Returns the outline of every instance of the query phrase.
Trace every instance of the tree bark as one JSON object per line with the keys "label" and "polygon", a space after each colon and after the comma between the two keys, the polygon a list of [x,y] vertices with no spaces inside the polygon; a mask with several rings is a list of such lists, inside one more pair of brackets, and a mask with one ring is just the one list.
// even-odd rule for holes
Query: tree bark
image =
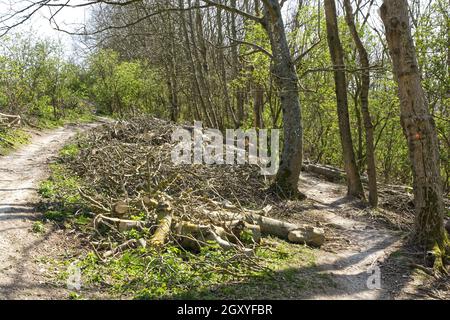
{"label": "tree bark", "polygon": [[369,191],[369,203],[373,208],[378,206],[377,178],[376,171],[376,164],[374,142],[374,129],[369,109],[369,98],[370,78],[369,59],[368,54],[360,38],[356,28],[350,0],[344,0],[344,5],[346,13],[346,21],[358,52],[361,67],[362,71],[360,99],[361,101],[361,109],[364,123],[366,140],[367,167]]}
{"label": "tree bark", "polygon": [[281,104],[283,115],[284,145],[280,163],[280,167],[276,179],[276,186],[279,193],[287,197],[305,197],[298,191],[298,183],[302,165],[303,157],[303,130],[301,120],[301,110],[299,96],[298,77],[289,48],[286,36],[284,24],[280,5],[278,0],[264,0],[264,16],[262,23],[268,35],[270,40],[273,58],[272,72],[279,90]]}
{"label": "tree bark", "polygon": [[[244,107],[245,103],[243,90],[241,88],[237,88],[234,93],[236,97],[235,98],[235,105],[236,115],[234,120],[235,122],[235,128],[241,128],[244,118]],[[237,44],[231,48],[232,67],[233,73],[233,79],[237,79],[239,77],[240,71],[242,67],[239,58],[239,47]],[[238,39],[237,24],[237,17],[235,13],[230,13],[231,17],[231,35],[234,39]],[[236,0],[230,0],[230,6],[235,9],[237,8]]]}
{"label": "tree bark", "polygon": [[401,123],[407,140],[414,181],[414,197],[416,215],[415,222],[415,239],[418,244],[423,245],[429,250],[433,250],[436,257],[435,267],[441,269],[443,265],[443,258],[448,252],[449,242],[444,227],[444,208],[439,163],[439,156],[438,141],[434,121],[429,112],[428,103],[422,86],[418,63],[412,37],[408,11],[408,5],[406,0],[384,0],[380,13],[385,27],[387,41],[392,61],[394,75],[398,85],[398,94],[400,99]]}
{"label": "tree bark", "polygon": [[264,97],[264,88],[261,84],[256,84],[254,90],[254,105],[253,103],[254,111],[254,127],[258,129],[262,129],[263,127],[263,119]]}
{"label": "tree bark", "polygon": [[[191,45],[191,38],[189,37],[188,22],[192,30],[192,18],[190,10],[187,14],[189,19],[186,19],[185,14],[187,13],[183,12],[180,15],[182,28],[185,40],[185,48],[190,64],[189,64],[191,71],[196,95],[199,101],[203,115],[207,122],[208,127],[214,127],[213,120],[208,110],[207,104],[205,101],[203,92],[196,66],[196,63],[194,55],[192,52],[195,50],[195,42],[192,36],[193,45]],[[184,4],[183,0],[179,0],[179,4],[180,8],[184,9]],[[189,7],[192,5],[188,2]]]}
{"label": "tree bark", "polygon": [[351,134],[348,108],[347,85],[343,49],[340,41],[337,21],[335,0],[324,0],[325,8],[327,31],[327,36],[330,53],[334,67],[335,88],[336,92],[338,116],[339,120],[340,135],[343,152],[345,169],[347,175],[348,195],[364,199],[365,198],[362,184],[356,164],[355,156]]}

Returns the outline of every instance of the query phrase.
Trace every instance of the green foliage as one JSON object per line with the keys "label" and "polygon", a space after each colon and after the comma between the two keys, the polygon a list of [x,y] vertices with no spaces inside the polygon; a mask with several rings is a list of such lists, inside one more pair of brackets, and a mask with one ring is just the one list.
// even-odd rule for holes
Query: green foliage
{"label": "green foliage", "polygon": [[25,132],[19,129],[10,129],[8,130],[4,129],[4,130],[0,129],[0,155],[5,155],[11,151],[13,149],[21,145],[28,143],[30,136]]}
{"label": "green foliage", "polygon": [[37,221],[33,223],[32,230],[35,233],[45,233],[45,228],[44,224],[40,221]]}
{"label": "green foliage", "polygon": [[[79,179],[72,174],[60,164],[53,164],[51,168],[52,173],[49,179],[42,182],[39,187],[38,192],[45,202],[43,204],[44,219],[52,221],[63,222],[68,218],[72,218],[75,213],[84,207],[84,203],[79,195],[78,188],[80,184]],[[80,215],[75,221],[76,223],[81,222],[81,224],[85,224]],[[70,152],[74,152],[74,149],[69,147]]]}
{"label": "green foliage", "polygon": [[[116,258],[102,263],[94,252],[88,253],[78,264],[82,271],[83,282],[84,286],[108,288],[109,294],[119,297],[131,297],[137,299],[205,299],[226,296],[226,298],[256,296],[261,297],[275,295],[282,295],[283,290],[306,290],[312,289],[325,280],[320,277],[316,279],[307,279],[311,276],[305,272],[315,267],[315,259],[313,251],[304,247],[293,245],[277,240],[271,239],[271,245],[262,247],[257,250],[256,256],[267,267],[257,270],[255,266],[247,264],[232,251],[223,251],[214,244],[203,248],[200,253],[194,254],[169,244],[163,252],[141,248],[127,251]],[[281,278],[277,277],[277,272],[283,272],[283,277],[289,275],[297,283],[287,284],[282,289],[279,285]],[[268,290],[275,289],[272,293],[263,291],[259,292],[257,287],[263,287]],[[64,272],[61,276],[63,281],[67,276]],[[293,265],[300,269],[294,272]],[[72,262],[65,261],[66,267]],[[239,288],[234,288],[234,284],[239,284]],[[268,248],[275,244],[276,248]]]}
{"label": "green foliage", "polygon": [[60,152],[60,157],[70,159],[68,160],[73,159],[80,153],[80,149],[78,145],[74,143],[70,144],[68,144],[63,147]]}
{"label": "green foliage", "polygon": [[101,113],[121,116],[145,112],[148,113],[152,112],[156,114],[159,110],[158,102],[159,96],[164,90],[160,83],[156,73],[140,61],[124,62],[120,61],[118,53],[111,50],[101,50],[90,58],[89,66],[91,87],[90,93],[98,109]]}
{"label": "green foliage", "polygon": [[83,81],[83,71],[80,66],[67,60],[64,56],[63,48],[60,44],[46,40],[36,40],[32,37],[17,34],[10,38],[3,38],[0,44],[0,112],[19,114],[30,122],[35,122],[35,126],[52,127],[62,124],[62,119],[69,118],[76,119],[92,112],[91,107],[86,102],[87,94],[86,85]]}

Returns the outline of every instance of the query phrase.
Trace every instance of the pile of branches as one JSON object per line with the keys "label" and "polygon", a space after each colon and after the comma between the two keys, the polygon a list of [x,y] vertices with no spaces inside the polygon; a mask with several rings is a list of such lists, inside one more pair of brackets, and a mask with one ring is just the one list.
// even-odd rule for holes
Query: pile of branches
{"label": "pile of branches", "polygon": [[17,115],[11,115],[0,113],[0,127],[7,128],[20,125],[22,120],[21,116]]}
{"label": "pile of branches", "polygon": [[[248,165],[174,165],[171,159],[171,152],[175,144],[171,140],[172,131],[177,128],[175,124],[146,116],[134,119],[107,124],[97,128],[78,140],[81,151],[75,158],[66,159],[67,166],[88,184],[79,189],[80,196],[86,201],[94,214],[95,240],[95,249],[105,258],[113,256],[130,247],[147,246],[162,248],[169,242],[180,246],[188,250],[196,251],[212,242],[218,245],[225,250],[236,250],[247,255],[251,253],[264,234],[270,234],[295,243],[304,243],[314,246],[320,246],[325,239],[323,230],[305,225],[297,225],[267,217],[277,203],[276,197],[268,192],[268,181],[260,174],[260,167]],[[147,237],[137,240],[127,240],[113,247],[109,245],[111,233],[119,243],[123,233],[132,229],[149,231]],[[105,238],[105,230],[109,236]]]}
{"label": "pile of branches", "polygon": [[412,227],[414,219],[415,212],[414,199],[411,188],[404,186],[387,185],[379,186],[380,207],[388,210],[392,212],[390,219],[398,228],[408,230]]}

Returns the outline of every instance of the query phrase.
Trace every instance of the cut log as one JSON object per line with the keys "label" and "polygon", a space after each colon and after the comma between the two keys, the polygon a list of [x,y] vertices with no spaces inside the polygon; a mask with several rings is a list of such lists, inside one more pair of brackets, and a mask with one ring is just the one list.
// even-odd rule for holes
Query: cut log
{"label": "cut log", "polygon": [[234,220],[232,221],[226,221],[221,224],[225,229],[230,230],[232,234],[228,234],[225,236],[228,240],[232,242],[236,242],[236,239],[241,239],[242,233],[247,232],[250,234],[254,243],[260,243],[261,239],[261,229],[259,225],[251,224],[242,220]]}
{"label": "cut log", "polygon": [[253,250],[245,248],[241,248],[227,239],[228,235],[224,228],[215,226],[199,225],[187,222],[182,222],[177,224],[175,228],[177,234],[180,238],[179,242],[182,247],[188,250],[199,251],[203,247],[207,245],[211,241],[217,243],[222,249],[226,250],[237,249],[237,250],[242,249],[245,254],[249,254],[253,252]]}
{"label": "cut log", "polygon": [[246,217],[247,222],[252,223],[259,225],[262,233],[276,236],[283,239],[288,239],[288,236],[291,231],[298,229],[298,225],[279,220],[262,216],[262,215],[255,214],[251,214],[247,214]]}
{"label": "cut log", "polygon": [[213,241],[219,244],[220,247],[226,251],[227,250],[231,250],[229,249],[235,248],[235,245],[228,241],[222,238],[215,232],[211,229],[210,229],[206,238],[206,240],[211,241]]}
{"label": "cut log", "polygon": [[0,113],[0,125],[2,126],[11,127],[15,125],[20,125],[21,121],[21,116],[17,115],[11,115]]}
{"label": "cut log", "polygon": [[158,224],[157,228],[155,232],[150,240],[150,245],[154,247],[160,247],[164,245],[170,233],[173,217],[172,211],[173,211],[171,206],[169,202],[163,200],[158,206],[158,212],[157,210],[158,218]]}
{"label": "cut log", "polygon": [[145,223],[141,221],[127,220],[115,218],[108,217],[100,214],[94,220],[94,225],[96,229],[100,224],[101,224],[114,226],[117,230],[121,232],[128,231],[134,229],[141,230],[145,225]]}
{"label": "cut log", "polygon": [[[230,221],[241,220],[251,225],[259,225],[261,233],[278,237],[282,239],[296,243],[305,243],[312,246],[321,246],[325,240],[324,231],[319,228],[315,228],[305,225],[299,226],[299,225],[267,217],[261,215],[256,213],[247,211],[243,214],[237,214],[220,211],[210,212],[209,214],[212,219],[216,219],[220,221]],[[299,232],[292,233],[294,231],[298,231]],[[291,238],[288,237],[291,234]]]}
{"label": "cut log", "polygon": [[325,240],[325,234],[323,229],[310,226],[304,226],[296,230],[289,232],[288,236],[288,240],[293,243],[304,244],[314,247],[320,247],[324,244]]}
{"label": "cut log", "polygon": [[[207,244],[209,234],[212,230],[211,226],[205,225],[201,225],[189,222],[184,221],[179,223],[175,226],[175,231],[176,235],[180,238],[179,241],[180,245],[187,250],[198,251]],[[216,226],[216,234],[218,237],[217,233],[223,233],[226,231],[222,228],[218,229]]]}
{"label": "cut log", "polygon": [[113,206],[113,214],[114,216],[119,218],[123,217],[128,213],[129,209],[128,205],[126,201],[117,201]]}
{"label": "cut log", "polygon": [[346,179],[346,175],[345,172],[337,168],[315,164],[307,164],[309,165],[305,165],[305,171],[314,173],[323,176],[328,180],[332,181],[333,182],[338,182]]}
{"label": "cut log", "polygon": [[129,240],[115,248],[106,252],[103,254],[103,258],[107,259],[105,258],[113,257],[117,254],[128,248],[135,248],[136,246],[137,241],[134,239],[130,239],[132,240]]}

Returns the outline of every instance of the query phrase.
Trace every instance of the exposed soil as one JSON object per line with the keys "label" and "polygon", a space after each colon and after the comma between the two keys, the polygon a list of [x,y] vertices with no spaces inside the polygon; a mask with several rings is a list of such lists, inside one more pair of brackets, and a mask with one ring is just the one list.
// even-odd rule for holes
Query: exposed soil
{"label": "exposed soil", "polygon": [[312,174],[303,174],[301,180],[301,188],[314,203],[317,210],[311,212],[320,223],[325,225],[334,235],[330,240],[324,251],[317,254],[317,264],[322,272],[330,275],[337,285],[324,294],[320,294],[310,298],[317,299],[391,299],[391,286],[388,279],[381,274],[382,280],[380,289],[370,289],[367,284],[369,278],[391,253],[397,250],[402,243],[401,233],[386,228],[374,221],[365,221],[363,217],[358,218],[358,211],[364,211],[358,209],[358,205],[345,197],[346,187],[342,185],[322,180]]}
{"label": "exposed soil", "polygon": [[56,130],[40,132],[31,131],[32,137],[31,142],[25,146],[5,157],[0,157],[0,299],[57,299],[63,297],[64,292],[47,283],[45,275],[46,271],[36,260],[43,256],[49,256],[61,250],[61,243],[66,240],[54,233],[49,233],[45,235],[32,233],[33,222],[39,216],[35,210],[37,199],[37,189],[39,182],[46,178],[48,171],[48,164],[52,157],[57,155],[58,150],[72,137],[78,132],[93,128],[97,124],[87,124],[85,125],[69,125]]}

